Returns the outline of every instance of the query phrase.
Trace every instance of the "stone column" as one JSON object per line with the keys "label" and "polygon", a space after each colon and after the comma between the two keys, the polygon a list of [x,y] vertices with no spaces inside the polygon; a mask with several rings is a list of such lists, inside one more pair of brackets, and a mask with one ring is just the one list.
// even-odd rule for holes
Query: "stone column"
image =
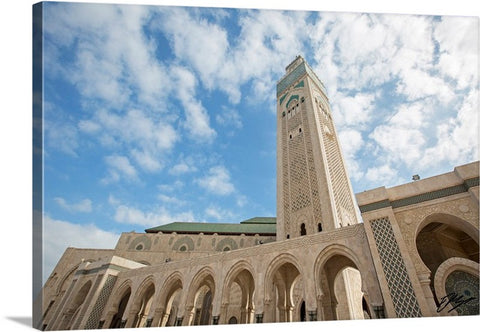
{"label": "stone column", "polygon": [[286,322],[293,322],[293,312],[295,307],[293,306],[287,305],[285,308],[285,314]]}
{"label": "stone column", "polygon": [[170,318],[170,314],[165,312],[162,317],[161,321],[159,322],[159,326],[162,327],[167,326],[168,321]]}
{"label": "stone column", "polygon": [[254,319],[254,314],[255,310],[251,307],[248,307],[247,310],[247,319],[246,323],[248,324],[253,323]]}
{"label": "stone column", "polygon": [[327,319],[325,319],[324,305],[323,304],[324,300],[324,296],[325,295],[321,294],[317,296],[317,320],[323,321]]}
{"label": "stone column", "polygon": [[277,317],[277,321],[280,322],[286,322],[288,321],[287,318],[288,317],[287,314],[286,306],[280,305],[278,307],[279,317]]}
{"label": "stone column", "polygon": [[137,312],[135,311],[130,311],[128,315],[126,320],[126,324],[125,326],[126,328],[130,328],[134,327],[134,323],[136,322],[138,318],[137,317]]}
{"label": "stone column", "polygon": [[193,323],[194,313],[193,311],[194,307],[192,306],[187,306],[185,309],[185,314],[184,316],[182,325],[185,326],[191,326]]}
{"label": "stone column", "polygon": [[152,318],[152,322],[151,326],[156,327],[161,326],[162,321],[161,321],[164,316],[164,312],[165,310],[163,307],[159,307],[155,309],[154,314]]}
{"label": "stone column", "polygon": [[264,316],[261,318],[263,319],[262,322],[269,323],[274,322],[274,312],[275,308],[273,308],[272,300],[270,299],[265,299],[264,302]]}
{"label": "stone column", "polygon": [[229,323],[227,321],[228,318],[227,317],[228,303],[222,303],[221,306],[220,310],[220,314],[219,323],[221,324],[225,324]]}
{"label": "stone column", "polygon": [[443,311],[437,314],[437,307],[436,303],[434,299],[434,296],[430,287],[431,280],[430,277],[430,271],[425,271],[425,272],[417,274],[421,287],[423,291],[424,297],[430,310],[429,316],[433,316],[433,317],[438,315],[443,316],[449,316],[447,311]]}
{"label": "stone column", "polygon": [[247,309],[245,308],[241,308],[241,312],[239,322],[240,324],[244,324],[247,323]]}
{"label": "stone column", "polygon": [[104,328],[109,328],[110,324],[111,325],[113,318],[117,312],[115,311],[108,311],[104,319],[103,329]]}

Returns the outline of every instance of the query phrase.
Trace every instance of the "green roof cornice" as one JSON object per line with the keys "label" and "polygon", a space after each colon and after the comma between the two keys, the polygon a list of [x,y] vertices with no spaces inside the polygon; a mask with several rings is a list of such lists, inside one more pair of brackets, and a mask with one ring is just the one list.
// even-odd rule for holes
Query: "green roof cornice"
{"label": "green roof cornice", "polygon": [[[280,79],[277,84],[277,98],[289,87],[306,74],[312,79],[323,93],[327,96],[325,88],[323,84],[306,61],[303,60],[292,70],[287,74]],[[302,82],[298,82],[295,88],[301,86]]]}
{"label": "green roof cornice", "polygon": [[276,235],[276,218],[256,217],[240,222],[242,223],[207,223],[185,222],[176,222],[151,228],[144,230],[148,233],[156,233],[160,232],[165,233],[192,234],[197,234],[201,233],[208,234],[238,234],[253,235],[257,234],[262,235]]}

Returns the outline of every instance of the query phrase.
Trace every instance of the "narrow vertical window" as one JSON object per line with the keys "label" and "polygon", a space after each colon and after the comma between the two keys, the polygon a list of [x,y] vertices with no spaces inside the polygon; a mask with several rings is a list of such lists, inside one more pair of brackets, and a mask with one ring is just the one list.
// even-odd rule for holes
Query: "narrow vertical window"
{"label": "narrow vertical window", "polygon": [[304,223],[301,224],[300,235],[302,236],[306,235],[306,228]]}
{"label": "narrow vertical window", "polygon": [[322,224],[320,223],[318,223],[318,232],[321,232],[322,230]]}

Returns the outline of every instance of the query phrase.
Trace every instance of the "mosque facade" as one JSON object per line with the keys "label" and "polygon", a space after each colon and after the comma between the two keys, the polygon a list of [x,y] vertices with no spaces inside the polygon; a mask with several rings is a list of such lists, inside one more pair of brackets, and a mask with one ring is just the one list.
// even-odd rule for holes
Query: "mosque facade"
{"label": "mosque facade", "polygon": [[459,166],[451,172],[389,188],[384,187],[353,194],[324,86],[307,62],[300,55],[286,68],[286,72],[277,84],[277,217],[255,217],[236,224],[188,223],[177,222],[148,229],[143,233],[130,232],[121,234],[114,250],[68,248],[47,280],[37,301],[41,309],[34,321],[35,327],[42,330],[94,329],[255,323],[473,315],[479,315],[479,161]]}

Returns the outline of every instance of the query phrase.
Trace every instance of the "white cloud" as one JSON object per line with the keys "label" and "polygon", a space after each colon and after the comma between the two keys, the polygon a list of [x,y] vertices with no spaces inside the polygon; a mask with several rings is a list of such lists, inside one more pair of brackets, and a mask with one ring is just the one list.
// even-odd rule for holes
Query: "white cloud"
{"label": "white cloud", "polygon": [[444,80],[438,77],[433,76],[423,69],[407,69],[402,72],[402,80],[397,85],[397,92],[405,95],[410,100],[414,100],[430,96],[434,96],[444,103],[450,102],[454,96],[452,90]]}
{"label": "white cloud", "polygon": [[358,93],[352,96],[345,95],[342,93],[338,93],[331,97],[335,100],[333,108],[335,125],[339,127],[345,126],[364,125],[371,121],[371,115],[375,98],[374,94]]}
{"label": "white cloud", "polygon": [[215,119],[217,123],[223,126],[230,127],[234,127],[232,128],[239,129],[243,127],[242,121],[240,115],[238,111],[232,108],[230,108],[222,107],[222,110],[216,115]]}
{"label": "white cloud", "polygon": [[111,155],[106,157],[105,156],[105,161],[109,168],[109,173],[106,177],[102,179],[102,183],[106,184],[119,181],[122,176],[128,180],[137,180],[137,172],[135,168],[131,164],[128,158],[124,156],[116,155]]}
{"label": "white cloud", "polygon": [[352,129],[344,129],[338,133],[339,139],[349,174],[352,178],[357,180],[361,178],[364,174],[359,164],[358,159],[356,155],[364,146],[364,142],[361,134],[359,131]]}
{"label": "white cloud", "polygon": [[386,185],[393,182],[392,181],[397,178],[397,172],[396,170],[391,168],[390,165],[385,164],[381,166],[377,167],[368,168],[365,175],[368,180],[377,183],[383,183]]}
{"label": "white cloud", "polygon": [[215,84],[215,75],[223,65],[228,47],[227,32],[218,25],[211,23],[204,19],[192,17],[185,9],[177,7],[166,7],[161,10],[165,13],[158,22],[162,25],[162,30],[169,36],[175,53],[178,58],[191,64],[192,68],[200,75],[201,79],[207,88],[212,88]]}
{"label": "white cloud", "polygon": [[418,129],[414,129],[406,127],[391,125],[382,125],[375,128],[375,130],[368,136],[372,139],[383,149],[382,153],[387,155],[390,158],[394,160],[403,162],[410,166],[420,159],[426,139],[422,131]]}
{"label": "white cloud", "polygon": [[74,157],[78,157],[77,150],[79,146],[79,138],[77,130],[74,126],[68,123],[64,123],[59,121],[44,121],[45,139],[45,144],[47,148],[51,148],[62,152]]}
{"label": "white cloud", "polygon": [[175,165],[169,170],[169,174],[174,175],[180,175],[197,171],[197,168],[194,166],[189,162],[185,161],[181,161],[181,162]]}
{"label": "white cloud", "polygon": [[175,130],[170,124],[164,123],[149,116],[145,112],[138,110],[131,110],[122,115],[102,109],[97,112],[91,120],[79,122],[79,129],[90,134],[99,134],[99,139],[102,145],[111,149],[120,149],[129,151],[130,155],[137,165],[147,172],[155,172],[163,169],[163,162],[164,154],[172,149],[175,143],[178,139],[178,135]]}
{"label": "white cloud", "polygon": [[[48,66],[61,73],[76,86],[83,97],[97,99],[116,108],[122,108],[129,102],[129,98],[135,93],[138,97],[138,101],[154,106],[165,96],[165,89],[160,89],[166,81],[165,69],[155,60],[156,45],[143,34],[142,27],[147,24],[150,18],[150,14],[147,7],[135,6],[123,6],[88,4],[62,4],[49,6],[44,26],[46,33],[46,59]],[[76,47],[76,56],[73,63],[67,63],[58,59],[59,50],[65,47]]]}
{"label": "white cloud", "polygon": [[146,227],[152,227],[161,225],[173,222],[193,222],[195,219],[192,212],[188,211],[183,212],[176,214],[172,214],[163,207],[161,207],[157,210],[153,211],[145,212],[136,208],[123,205],[119,205],[116,210],[114,220],[120,223],[126,224],[139,225]]}
{"label": "white cloud", "polygon": [[160,191],[165,192],[172,192],[176,190],[179,190],[183,188],[185,184],[181,181],[179,180],[177,180],[170,184],[160,184],[157,186]]}
{"label": "white cloud", "polygon": [[209,207],[205,209],[205,214],[207,218],[211,218],[224,222],[231,222],[234,215],[231,211],[214,206],[209,206]]}
{"label": "white cloud", "polygon": [[206,190],[211,193],[217,195],[228,195],[234,192],[235,190],[234,186],[231,182],[230,175],[227,169],[223,166],[216,166],[209,169],[208,174],[202,178],[196,179],[195,181],[198,185]]}
{"label": "white cloud", "polygon": [[64,209],[70,212],[80,212],[87,213],[92,211],[92,203],[90,199],[84,199],[77,203],[69,203],[63,198],[59,197],[55,197],[54,199],[57,204]]}
{"label": "white cloud", "polygon": [[45,215],[43,219],[43,246],[44,258],[43,277],[44,283],[48,277],[63,253],[68,247],[87,248],[110,249],[114,248],[120,235],[118,234],[102,230],[92,224],[76,224],[65,221],[57,220]]}
{"label": "white cloud", "polygon": [[210,127],[210,120],[207,110],[203,107],[201,102],[195,97],[196,77],[187,69],[179,66],[172,68],[171,73],[172,76],[175,81],[175,84],[178,88],[176,96],[181,102],[185,112],[185,119],[184,126],[192,138],[205,142],[211,142],[216,136],[215,130]]}
{"label": "white cloud", "polygon": [[145,151],[141,151],[137,149],[133,149],[130,153],[138,165],[143,169],[150,172],[154,172],[159,170],[163,168],[163,166],[159,159],[156,157],[154,153],[149,153]]}
{"label": "white cloud", "polygon": [[186,204],[186,202],[177,198],[173,196],[163,194],[159,194],[158,197],[158,199],[164,203],[170,204],[173,205],[181,206]]}
{"label": "white cloud", "polygon": [[464,99],[455,115],[457,117],[452,117],[437,126],[435,144],[427,148],[424,152],[420,161],[419,166],[423,169],[434,168],[441,163],[448,162],[456,165],[479,159],[479,143],[478,90],[473,89]]}
{"label": "white cloud", "polygon": [[248,200],[246,196],[242,195],[238,195],[236,201],[237,206],[239,207],[243,207],[247,204]]}
{"label": "white cloud", "polygon": [[227,31],[219,25],[184,9],[174,8],[166,8],[161,10],[163,14],[159,24],[162,30],[166,31],[175,54],[182,63],[189,64],[192,70],[198,74],[203,85],[208,89],[218,89],[225,92],[232,103],[238,103],[241,97],[240,86],[251,80],[253,87],[251,93],[248,97],[257,100],[267,100],[274,96],[275,82],[282,73],[284,67],[302,48],[302,42],[306,37],[304,26],[306,12],[287,12],[263,10],[259,11],[244,11],[239,19],[240,35],[236,38],[228,39]]}
{"label": "white cloud", "polygon": [[108,200],[109,204],[115,206],[120,204],[120,202],[114,195],[110,194],[109,195]]}
{"label": "white cloud", "polygon": [[444,16],[434,27],[434,36],[439,44],[440,57],[438,67],[443,74],[456,80],[459,89],[463,89],[478,83],[478,65],[479,43],[478,37],[479,25],[478,18],[470,17],[448,17]]}

